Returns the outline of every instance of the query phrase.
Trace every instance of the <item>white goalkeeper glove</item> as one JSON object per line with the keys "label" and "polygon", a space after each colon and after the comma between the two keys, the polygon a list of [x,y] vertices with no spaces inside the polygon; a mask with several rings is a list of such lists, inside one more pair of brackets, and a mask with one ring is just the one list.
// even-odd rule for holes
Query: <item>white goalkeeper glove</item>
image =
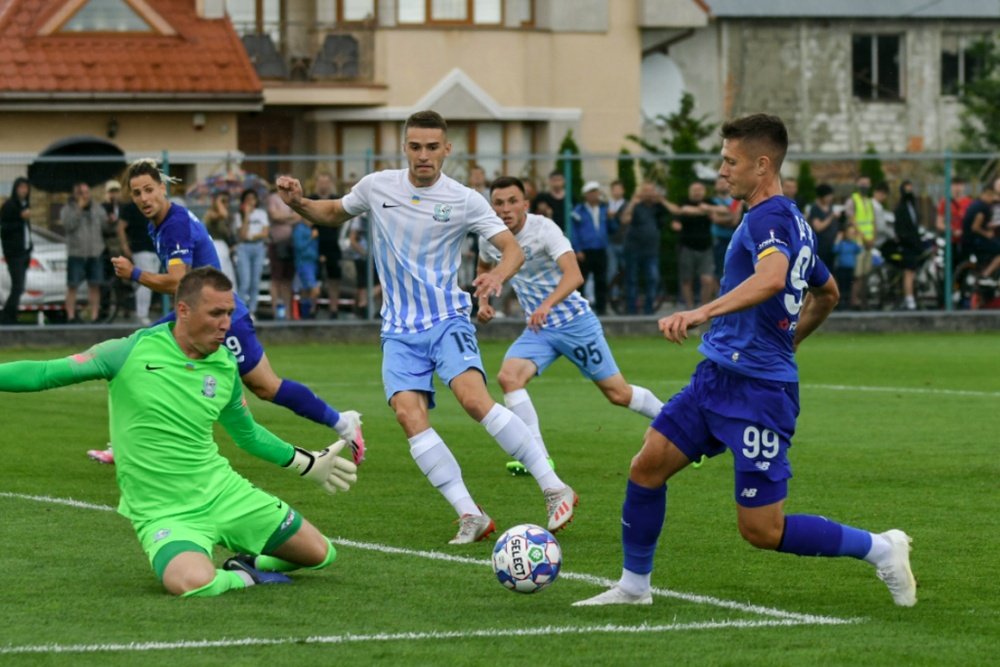
{"label": "white goalkeeper glove", "polygon": [[296,446],[292,461],[284,467],[298,472],[300,476],[310,479],[324,488],[329,494],[334,494],[338,491],[346,492],[357,479],[357,466],[352,462],[336,455],[346,446],[345,440],[339,440],[323,450],[311,452]]}

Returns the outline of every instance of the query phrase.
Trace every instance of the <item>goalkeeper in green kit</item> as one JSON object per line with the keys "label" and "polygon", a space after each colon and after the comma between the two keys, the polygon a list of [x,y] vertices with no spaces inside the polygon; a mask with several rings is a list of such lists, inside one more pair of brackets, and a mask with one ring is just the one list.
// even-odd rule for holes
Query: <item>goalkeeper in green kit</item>
{"label": "goalkeeper in green kit", "polygon": [[[254,421],[245,402],[234,356],[223,344],[234,308],[233,285],[223,273],[209,266],[191,271],[182,278],[175,297],[177,321],[139,330],[127,338],[106,341],[72,357],[49,361],[22,361],[0,365],[0,391],[19,392],[39,391],[97,379],[109,380],[111,436],[115,443],[116,475],[121,494],[118,511],[131,521],[152,566],[168,592],[182,596],[211,596],[257,584],[291,582],[284,572],[300,568],[317,569],[328,566],[337,555],[330,541],[292,507],[258,488],[234,471],[213,440],[213,423],[219,420],[238,446],[256,456],[289,469],[320,484],[327,492],[347,491],[356,480],[356,464],[337,455],[346,444],[342,440],[319,452],[310,452],[288,444]],[[210,558],[216,543],[238,553],[218,570]]]}

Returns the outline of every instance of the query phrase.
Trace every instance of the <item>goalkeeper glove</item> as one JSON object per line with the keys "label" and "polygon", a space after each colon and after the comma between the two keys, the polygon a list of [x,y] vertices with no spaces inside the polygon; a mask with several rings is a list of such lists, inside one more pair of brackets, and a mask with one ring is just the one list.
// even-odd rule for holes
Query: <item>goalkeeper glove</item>
{"label": "goalkeeper glove", "polygon": [[285,467],[298,472],[300,476],[310,479],[320,485],[330,494],[335,494],[338,490],[346,492],[357,479],[357,468],[354,463],[337,455],[346,445],[345,441],[339,440],[323,450],[311,452],[295,446],[293,458]]}

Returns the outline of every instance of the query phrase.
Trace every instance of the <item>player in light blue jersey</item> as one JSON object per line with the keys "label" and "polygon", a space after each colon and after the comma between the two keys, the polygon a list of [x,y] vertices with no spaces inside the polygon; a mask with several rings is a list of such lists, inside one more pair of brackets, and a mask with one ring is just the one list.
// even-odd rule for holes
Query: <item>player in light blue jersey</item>
{"label": "player in light blue jersey", "polygon": [[[111,259],[117,276],[125,280],[132,280],[158,293],[173,295],[181,279],[192,269],[208,265],[220,270],[220,262],[214,244],[205,227],[197,217],[184,207],[167,200],[166,184],[170,179],[160,171],[153,159],[139,159],[128,167],[125,181],[134,202],[149,221],[149,231],[165,273],[153,273],[140,270],[127,257],[116,257]],[[306,386],[294,380],[279,378],[274,371],[258,339],[249,311],[238,295],[234,295],[236,308],[225,343],[236,357],[242,382],[259,398],[282,406],[309,420],[333,429],[351,446],[355,463],[359,464],[364,458],[364,443],[361,427],[361,415],[355,411],[339,412],[322,400]],[[88,451],[88,456],[102,463],[114,463],[113,448]],[[174,318],[173,312],[161,321]]]}
{"label": "player in light blue jersey", "polygon": [[481,540],[496,529],[493,520],[474,502],[463,480],[459,464],[438,433],[430,426],[429,411],[434,406],[434,372],[448,385],[466,412],[480,423],[509,455],[523,463],[544,492],[549,531],[558,531],[572,519],[578,496],[554,472],[544,453],[521,418],[489,397],[474,328],[470,321],[472,300],[457,282],[463,242],[469,232],[478,233],[499,249],[502,256],[494,269],[475,278],[476,295],[499,295],[504,281],[514,275],[524,259],[517,242],[480,194],[443,174],[442,165],[451,148],[445,120],[434,111],[421,111],[410,116],[404,127],[404,147],[409,169],[380,171],[366,176],[341,200],[304,199],[300,182],[287,176],[277,179],[278,192],[292,209],[317,224],[339,226],[354,216],[369,213],[372,229],[371,247],[383,292],[382,321],[383,375],[386,397],[408,439],[413,460],[459,515],[459,531],[450,543],[463,544]]}
{"label": "player in light blue jersey", "polygon": [[732,186],[732,196],[745,201],[749,208],[728,246],[720,297],[699,308],[676,313],[658,322],[665,339],[680,344],[687,338],[689,329],[713,320],[699,349],[707,358],[697,366],[690,384],[668,402],[646,433],[641,451],[633,458],[621,518],[624,567],[619,582],[609,590],[575,605],[652,604],[650,579],[656,547],[665,520],[667,480],[703,454],[711,458],[729,449],[733,456],[738,530],[755,547],[803,556],[852,557],[872,564],[899,606],[916,604],[916,587],[909,563],[910,537],[896,528],[878,535],[815,515],[785,515],[783,507],[791,471],[787,456],[799,411],[798,374],[793,352],[827,317],[840,298],[835,282],[816,253],[816,236],[793,202],[782,196],[779,173],[789,143],[786,128],[778,117],[756,114],[724,123],[721,133],[723,139],[721,176]]}
{"label": "player in light blue jersey", "polygon": [[[510,282],[526,315],[528,326],[507,352],[498,376],[507,407],[524,421],[547,456],[548,452],[540,432],[538,415],[525,388],[534,376],[539,375],[560,356],[564,356],[577,366],[583,376],[593,381],[612,404],[628,407],[652,420],[664,404],[648,389],[627,383],[617,366],[608,345],[600,322],[589,306],[587,300],[576,291],[584,281],[572,245],[561,230],[551,219],[528,213],[529,204],[522,181],[514,177],[501,177],[491,182],[490,193],[493,209],[515,237],[525,254],[525,263]],[[500,261],[500,252],[481,239],[478,274],[487,273]],[[494,318],[495,311],[484,294],[479,300],[478,320],[486,324]],[[519,461],[507,463],[507,470],[514,474],[527,472]]]}

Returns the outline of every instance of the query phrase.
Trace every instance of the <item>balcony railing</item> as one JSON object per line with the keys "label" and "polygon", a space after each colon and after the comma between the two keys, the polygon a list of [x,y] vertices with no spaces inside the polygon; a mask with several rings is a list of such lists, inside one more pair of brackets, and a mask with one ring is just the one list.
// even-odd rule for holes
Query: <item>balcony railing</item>
{"label": "balcony railing", "polygon": [[265,24],[259,33],[255,24],[233,24],[241,37],[244,47],[260,78],[264,80],[316,82],[327,81],[368,83],[374,79],[374,28],[364,24],[339,26],[285,22],[277,25]]}

